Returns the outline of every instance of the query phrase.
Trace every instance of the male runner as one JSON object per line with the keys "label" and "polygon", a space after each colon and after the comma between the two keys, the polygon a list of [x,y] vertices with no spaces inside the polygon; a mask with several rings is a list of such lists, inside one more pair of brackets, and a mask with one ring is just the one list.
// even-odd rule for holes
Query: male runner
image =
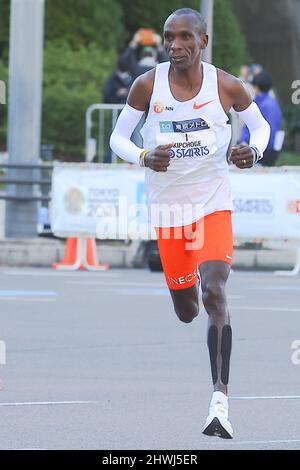
{"label": "male runner", "polygon": [[[204,434],[232,438],[233,430],[228,418],[228,405],[227,390],[232,339],[232,333],[225,293],[225,287],[232,261],[233,247],[231,220],[232,203],[226,155],[230,141],[231,130],[226,113],[233,107],[248,127],[251,135],[249,145],[239,145],[231,149],[230,161],[241,169],[251,168],[262,156],[269,139],[269,126],[241,82],[236,78],[210,64],[201,61],[201,54],[208,42],[205,20],[197,11],[187,8],[174,11],[167,19],[164,26],[164,45],[171,61],[162,64],[137,78],[130,91],[127,103],[120,116],[111,137],[111,146],[114,152],[126,160],[146,167],[146,191],[157,234],[159,250],[166,279],[177,316],[182,322],[190,323],[199,313],[199,274],[201,283],[202,299],[208,318],[208,333],[207,338],[214,392],[210,404],[208,417],[203,430]],[[129,140],[133,131],[144,112],[147,116],[142,132],[144,143],[143,149],[137,147]],[[172,209],[167,217],[161,207]]]}

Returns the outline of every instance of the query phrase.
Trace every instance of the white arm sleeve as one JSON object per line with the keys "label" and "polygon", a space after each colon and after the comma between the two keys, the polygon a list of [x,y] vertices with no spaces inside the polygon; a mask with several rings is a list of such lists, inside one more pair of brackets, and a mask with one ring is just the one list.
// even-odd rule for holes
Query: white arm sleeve
{"label": "white arm sleeve", "polygon": [[110,140],[110,146],[114,153],[123,159],[131,163],[139,164],[139,159],[140,155],[143,150],[134,144],[130,139],[133,132],[141,118],[144,112],[136,109],[127,104],[122,110],[119,116],[115,127],[111,135]]}
{"label": "white arm sleeve", "polygon": [[248,128],[250,133],[250,141],[249,145],[254,145],[258,148],[262,155],[268,144],[270,136],[270,127],[268,123],[264,118],[261,113],[256,103],[252,102],[249,107],[242,111],[237,113],[244,122]]}

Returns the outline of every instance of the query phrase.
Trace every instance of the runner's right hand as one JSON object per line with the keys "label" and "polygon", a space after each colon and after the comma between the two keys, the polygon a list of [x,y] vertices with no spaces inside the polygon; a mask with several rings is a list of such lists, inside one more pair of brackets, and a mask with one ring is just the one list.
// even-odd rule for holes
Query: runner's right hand
{"label": "runner's right hand", "polygon": [[170,164],[170,155],[168,150],[172,148],[174,144],[168,144],[166,145],[160,145],[158,146],[154,149],[149,152],[145,157],[145,166],[157,172],[166,172],[168,167]]}

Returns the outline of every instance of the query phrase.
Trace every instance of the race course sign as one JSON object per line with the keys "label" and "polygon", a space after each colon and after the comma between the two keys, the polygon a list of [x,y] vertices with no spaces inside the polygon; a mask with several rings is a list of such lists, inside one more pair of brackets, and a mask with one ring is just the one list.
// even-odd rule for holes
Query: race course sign
{"label": "race course sign", "polygon": [[[50,213],[52,231],[55,235],[65,237],[75,236],[105,239],[156,239],[155,232],[148,219],[144,181],[144,169],[125,164],[80,164],[69,163],[55,165],[52,178],[52,197]],[[247,170],[230,170],[234,210],[233,215],[233,228],[235,238],[259,238],[300,239],[300,169],[296,167],[281,167],[272,169],[258,168]]]}

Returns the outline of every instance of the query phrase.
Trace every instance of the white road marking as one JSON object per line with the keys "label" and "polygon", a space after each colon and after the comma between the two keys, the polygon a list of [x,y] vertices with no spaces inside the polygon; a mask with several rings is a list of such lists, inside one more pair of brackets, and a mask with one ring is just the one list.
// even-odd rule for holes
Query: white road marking
{"label": "white road marking", "polygon": [[54,297],[58,294],[54,291],[42,291],[36,290],[38,291],[28,290],[0,290],[0,297]]}
{"label": "white road marking", "polygon": [[8,301],[6,300],[21,301],[31,301],[29,302],[36,301],[51,301],[56,300],[57,293],[53,291],[42,291],[22,290],[0,290],[0,300]]}
{"label": "white road marking", "polygon": [[231,400],[264,400],[283,399],[300,399],[300,395],[293,395],[287,396],[284,395],[280,396],[250,396],[230,397]]}
{"label": "white road marking", "polygon": [[19,269],[21,270],[0,270],[0,274],[10,275],[17,276],[24,276],[22,275],[31,276],[46,276],[74,277],[94,276],[105,277],[112,277],[114,278],[122,276],[120,272],[91,272],[84,271],[68,272],[56,270],[46,271],[42,269],[34,271],[29,270],[25,270]]}
{"label": "white road marking", "polygon": [[295,276],[294,278],[288,278],[282,277],[284,278],[275,277],[273,273],[271,272],[258,272],[254,277],[252,272],[247,273],[231,269],[230,274],[233,273],[234,278],[236,282],[243,281],[255,281],[260,280],[261,282],[264,278],[268,280],[265,282],[271,281],[273,285],[274,284],[280,285],[283,282],[295,282],[299,281],[299,277]]}
{"label": "white road marking", "polygon": [[[277,444],[281,443],[285,444],[296,443],[300,442],[300,440],[294,439],[288,440],[290,439],[278,440],[272,440],[250,441],[238,441],[234,439],[234,440],[231,441],[227,440],[225,444],[224,442],[219,440],[219,441],[214,440],[213,442],[213,446],[219,445],[220,446],[224,446],[225,449],[229,446],[249,445],[254,444],[252,445],[263,444]],[[12,450],[48,450],[44,448],[18,448],[16,449],[9,449]],[[198,445],[202,444],[206,446],[207,449],[207,447],[208,441],[201,441]]]}
{"label": "white road marking", "polygon": [[0,406],[37,406],[42,405],[46,406],[53,405],[64,405],[69,404],[73,405],[82,404],[97,404],[100,402],[96,401],[81,401],[77,400],[79,401],[65,401],[47,402],[49,401],[43,402],[11,402],[1,403],[0,401]]}
{"label": "white road marking", "polygon": [[[105,289],[105,291],[113,292],[118,294],[131,296],[136,295],[146,296],[159,295],[169,296],[170,295],[169,290],[168,288],[164,288],[159,286],[153,286],[146,288],[142,288],[143,286],[142,285],[140,289],[140,286],[136,284],[135,285],[131,285],[131,287],[123,288],[117,288]],[[239,299],[243,298],[243,296],[237,295],[238,296],[232,295],[227,295],[227,299],[233,300],[235,299]]]}
{"label": "white road marking", "polygon": [[270,440],[252,441],[238,441],[237,443],[241,445],[246,444],[267,444],[286,443],[296,443],[300,442],[300,440],[296,439],[287,439],[285,440]]}
{"label": "white road marking", "polygon": [[0,301],[8,301],[6,300],[12,301],[16,301],[40,302],[53,302],[57,300],[56,298],[45,298],[39,297],[41,298],[35,297],[5,297],[1,296],[0,299]]}
{"label": "white road marking", "polygon": [[[270,440],[244,441],[240,441],[234,439],[234,440],[230,441],[226,441],[226,447],[229,445],[233,446],[238,445],[265,444],[290,443],[296,443],[300,442],[300,440],[298,439],[292,439],[274,440]],[[214,440],[213,445],[220,445],[224,446],[225,445],[223,442]],[[208,441],[201,441],[200,444],[206,444],[207,446]]]}
{"label": "white road marking", "polygon": [[267,290],[278,291],[299,291],[299,285],[290,286],[288,285],[284,286],[280,285],[273,285],[271,286],[267,286],[249,287],[245,287],[246,290],[257,291],[263,291]]}
{"label": "white road marking", "polygon": [[[142,282],[130,281],[121,281],[121,285],[117,287],[114,282],[104,280],[100,280],[82,281],[71,280],[69,281],[65,281],[65,284],[83,285],[92,286],[105,286],[112,287],[113,290],[123,294],[124,293],[129,294],[133,293],[129,290],[123,289],[123,287],[128,287],[134,289],[134,294],[138,294],[145,295],[149,293],[151,295],[153,288],[158,288],[168,293],[169,293],[169,289],[167,287],[164,283]],[[241,299],[245,297],[242,295],[228,294],[227,297],[229,299]],[[145,289],[139,293],[137,288],[140,287],[148,287],[150,292]]]}
{"label": "white road marking", "polygon": [[300,308],[291,308],[283,306],[281,307],[276,306],[272,307],[272,306],[267,307],[261,306],[246,306],[248,307],[242,306],[230,306],[229,309],[245,310],[249,310],[268,311],[278,311],[283,312],[281,311],[294,312],[300,312]]}
{"label": "white road marking", "polygon": [[[65,284],[95,286],[110,286],[115,287],[115,282],[107,280],[108,281],[104,280],[100,279],[102,280],[80,281],[73,280],[67,281],[65,281]],[[127,287],[125,286],[132,287],[156,287],[165,288],[165,285],[162,285],[162,283],[144,282],[137,282],[133,280],[132,282],[130,281],[120,281],[121,286],[119,287]]]}

